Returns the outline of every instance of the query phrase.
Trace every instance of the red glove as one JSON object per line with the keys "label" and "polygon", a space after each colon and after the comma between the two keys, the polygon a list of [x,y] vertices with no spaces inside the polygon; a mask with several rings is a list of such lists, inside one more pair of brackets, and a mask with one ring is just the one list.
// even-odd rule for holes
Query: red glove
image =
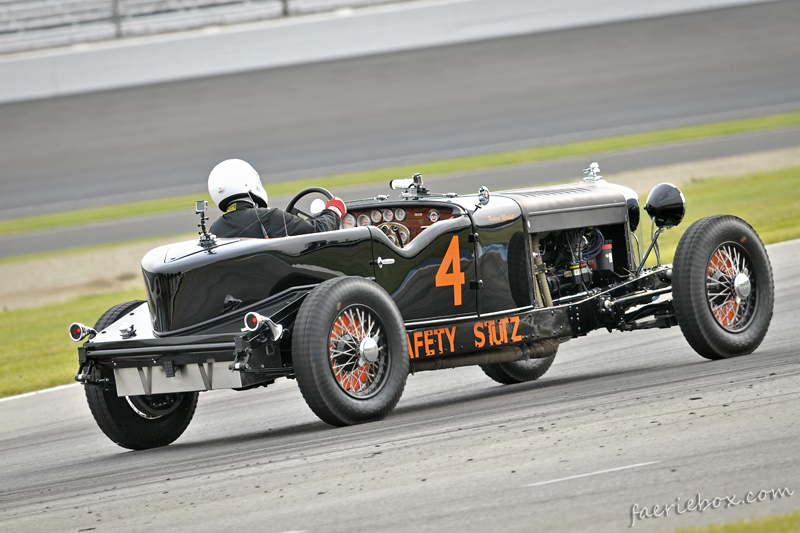
{"label": "red glove", "polygon": [[344,201],[340,198],[335,196],[326,203],[325,209],[329,209],[333,211],[338,215],[341,220],[347,212],[347,210]]}

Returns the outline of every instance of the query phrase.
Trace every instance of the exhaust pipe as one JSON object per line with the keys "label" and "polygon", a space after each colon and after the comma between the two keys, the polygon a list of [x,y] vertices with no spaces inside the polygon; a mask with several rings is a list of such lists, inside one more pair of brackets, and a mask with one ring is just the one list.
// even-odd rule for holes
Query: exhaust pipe
{"label": "exhaust pipe", "polygon": [[417,360],[410,360],[410,373],[461,367],[466,366],[481,365],[515,361],[546,358],[556,353],[559,346],[559,339],[547,339],[533,343],[499,348],[456,356],[448,357]]}
{"label": "exhaust pipe", "polygon": [[92,328],[76,322],[70,325],[69,329],[69,333],[70,337],[73,341],[78,342],[82,340],[88,336],[90,339],[95,337],[97,335],[97,331]]}

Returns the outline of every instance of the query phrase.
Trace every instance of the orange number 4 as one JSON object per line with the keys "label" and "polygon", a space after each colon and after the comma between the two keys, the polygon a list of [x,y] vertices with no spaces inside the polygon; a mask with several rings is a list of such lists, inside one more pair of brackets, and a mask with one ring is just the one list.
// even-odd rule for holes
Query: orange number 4
{"label": "orange number 4", "polygon": [[[435,277],[436,287],[440,287],[452,285],[454,290],[454,305],[458,306],[462,304],[462,287],[465,282],[465,276],[460,267],[460,260],[458,236],[454,236],[446,252],[442,262]],[[452,266],[452,272],[448,272]]]}

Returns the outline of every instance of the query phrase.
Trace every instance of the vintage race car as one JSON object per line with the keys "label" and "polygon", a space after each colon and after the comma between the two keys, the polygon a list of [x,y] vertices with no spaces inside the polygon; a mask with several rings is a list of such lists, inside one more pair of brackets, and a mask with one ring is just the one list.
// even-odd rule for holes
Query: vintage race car
{"label": "vintage race car", "polygon": [[[89,406],[101,430],[120,447],[142,449],[167,445],[179,437],[191,421],[200,391],[222,389],[242,390],[269,385],[281,377],[296,379],[307,404],[324,422],[339,426],[377,420],[387,416],[399,401],[409,373],[478,364],[490,378],[507,385],[541,378],[552,364],[560,343],[600,328],[625,331],[679,325],[687,341],[703,358],[718,359],[754,352],[765,336],[773,313],[773,284],[770,262],[758,235],[746,222],[732,216],[712,216],[693,223],[679,242],[673,266],[659,264],[657,235],[681,222],[686,209],[682,192],[670,183],[653,188],[644,208],[656,229],[644,254],[636,236],[641,207],[634,191],[604,181],[594,163],[583,182],[490,193],[484,186],[476,195],[434,194],[425,189],[420,175],[390,183],[399,194],[349,202],[341,230],[275,239],[218,239],[206,232],[204,208],[199,207],[201,239],[156,248],[143,257],[142,268],[149,300],[120,303],[101,316],[93,328],[75,322],[69,327],[72,340],[80,341],[78,381],[84,384]],[[299,199],[314,192],[332,196],[322,188],[302,190],[286,209],[304,215],[296,206]],[[652,253],[656,266],[644,266]]]}

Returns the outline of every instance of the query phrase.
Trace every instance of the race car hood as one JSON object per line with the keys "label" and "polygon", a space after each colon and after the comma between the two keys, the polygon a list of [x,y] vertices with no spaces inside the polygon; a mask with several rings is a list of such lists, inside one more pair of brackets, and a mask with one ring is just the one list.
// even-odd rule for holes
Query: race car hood
{"label": "race car hood", "polygon": [[558,185],[498,192],[492,195],[510,198],[519,204],[527,221],[528,231],[532,233],[569,228],[596,226],[627,222],[627,206],[625,196],[618,190],[603,183],[584,182],[575,184]]}

